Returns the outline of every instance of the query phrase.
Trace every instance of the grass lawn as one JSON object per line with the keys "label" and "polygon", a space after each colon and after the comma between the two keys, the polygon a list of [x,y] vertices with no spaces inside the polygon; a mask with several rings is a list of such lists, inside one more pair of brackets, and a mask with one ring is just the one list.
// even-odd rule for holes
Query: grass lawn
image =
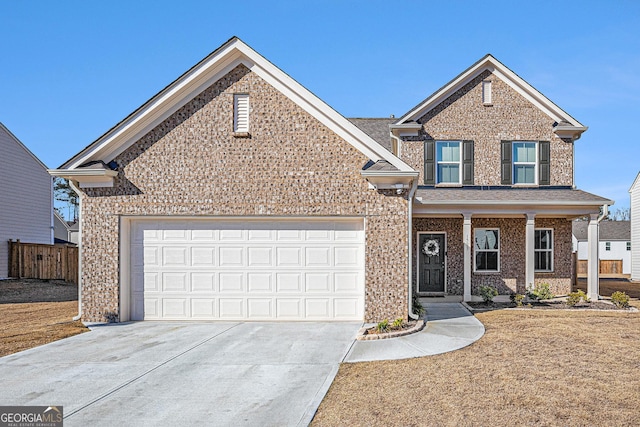
{"label": "grass lawn", "polygon": [[544,311],[515,311],[497,310],[476,315],[486,327],[486,335],[468,348],[441,355],[398,361],[343,364],[313,421],[313,426],[426,426],[510,426],[514,425],[607,426],[640,426],[640,313]]}

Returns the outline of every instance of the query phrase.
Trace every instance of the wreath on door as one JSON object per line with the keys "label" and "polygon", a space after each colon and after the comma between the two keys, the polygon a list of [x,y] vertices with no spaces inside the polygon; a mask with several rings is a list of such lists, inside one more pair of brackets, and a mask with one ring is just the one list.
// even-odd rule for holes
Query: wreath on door
{"label": "wreath on door", "polygon": [[438,241],[433,239],[430,239],[425,242],[422,249],[423,253],[428,256],[436,256],[438,255],[440,250]]}

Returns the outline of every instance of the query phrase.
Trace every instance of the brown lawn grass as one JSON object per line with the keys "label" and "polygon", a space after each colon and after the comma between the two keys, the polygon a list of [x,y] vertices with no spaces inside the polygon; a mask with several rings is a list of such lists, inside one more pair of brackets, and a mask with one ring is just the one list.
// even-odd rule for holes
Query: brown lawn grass
{"label": "brown lawn grass", "polygon": [[70,319],[77,314],[77,301],[59,302],[13,303],[0,305],[0,356],[11,354],[84,332],[89,330],[79,321],[74,322]]}
{"label": "brown lawn grass", "polygon": [[469,347],[442,355],[398,361],[343,364],[313,421],[313,426],[507,426],[520,425],[543,426],[640,426],[640,314],[615,312],[519,311],[497,310],[476,315],[487,328],[484,337]]}

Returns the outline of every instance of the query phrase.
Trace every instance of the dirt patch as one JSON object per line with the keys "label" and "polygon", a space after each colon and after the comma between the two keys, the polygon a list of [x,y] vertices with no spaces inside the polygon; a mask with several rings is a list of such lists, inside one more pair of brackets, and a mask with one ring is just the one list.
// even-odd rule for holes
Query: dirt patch
{"label": "dirt patch", "polygon": [[13,303],[53,302],[73,301],[77,301],[78,293],[78,289],[77,285],[55,280],[48,281],[36,279],[8,279],[6,280],[0,280],[0,304]]}
{"label": "dirt patch", "polygon": [[535,309],[551,310],[555,309],[570,310],[607,310],[630,311],[630,309],[619,308],[611,303],[603,301],[593,301],[588,303],[582,302],[582,301],[573,306],[568,305],[564,300],[556,300],[552,301],[533,301],[528,303],[524,303],[521,307],[517,307],[515,303],[505,302],[493,302],[489,303],[479,302],[465,302],[473,311],[483,311],[496,310],[510,308],[516,308],[524,310]]}
{"label": "dirt patch", "polygon": [[343,364],[313,421],[313,426],[359,425],[376,426],[399,425],[405,426],[552,425],[575,426],[600,425],[637,426],[640,391],[640,313],[608,311],[518,310],[497,310],[475,315],[486,326],[486,333],[479,341],[461,350],[434,356],[405,360]]}
{"label": "dirt patch", "polygon": [[[600,279],[599,284],[599,294],[602,296],[610,297],[612,293],[619,291],[624,292],[632,298],[640,298],[640,282],[632,282],[626,279]],[[577,279],[577,285],[573,286],[573,291],[582,290],[586,293],[587,287],[587,279]]]}
{"label": "dirt patch", "polygon": [[81,322],[71,320],[77,313],[77,286],[61,282],[51,282],[25,279],[27,280],[0,280],[0,300],[2,317],[0,315],[0,356],[11,354],[81,333],[89,330]]}

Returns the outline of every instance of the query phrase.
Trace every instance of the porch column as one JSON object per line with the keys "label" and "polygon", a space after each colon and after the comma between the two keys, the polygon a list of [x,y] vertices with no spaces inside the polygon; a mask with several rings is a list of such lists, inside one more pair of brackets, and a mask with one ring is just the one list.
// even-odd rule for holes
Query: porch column
{"label": "porch column", "polygon": [[535,280],[535,214],[531,213],[526,213],[526,227],[525,246],[526,250],[525,265],[525,285],[527,290],[533,289]]}
{"label": "porch column", "polygon": [[471,288],[472,254],[471,248],[472,244],[471,231],[471,214],[465,213],[463,216],[463,239],[464,251],[463,290],[463,301],[471,301]]}
{"label": "porch column", "polygon": [[594,301],[599,299],[599,266],[598,239],[599,235],[598,214],[591,214],[588,227],[588,250],[587,287],[587,296]]}

